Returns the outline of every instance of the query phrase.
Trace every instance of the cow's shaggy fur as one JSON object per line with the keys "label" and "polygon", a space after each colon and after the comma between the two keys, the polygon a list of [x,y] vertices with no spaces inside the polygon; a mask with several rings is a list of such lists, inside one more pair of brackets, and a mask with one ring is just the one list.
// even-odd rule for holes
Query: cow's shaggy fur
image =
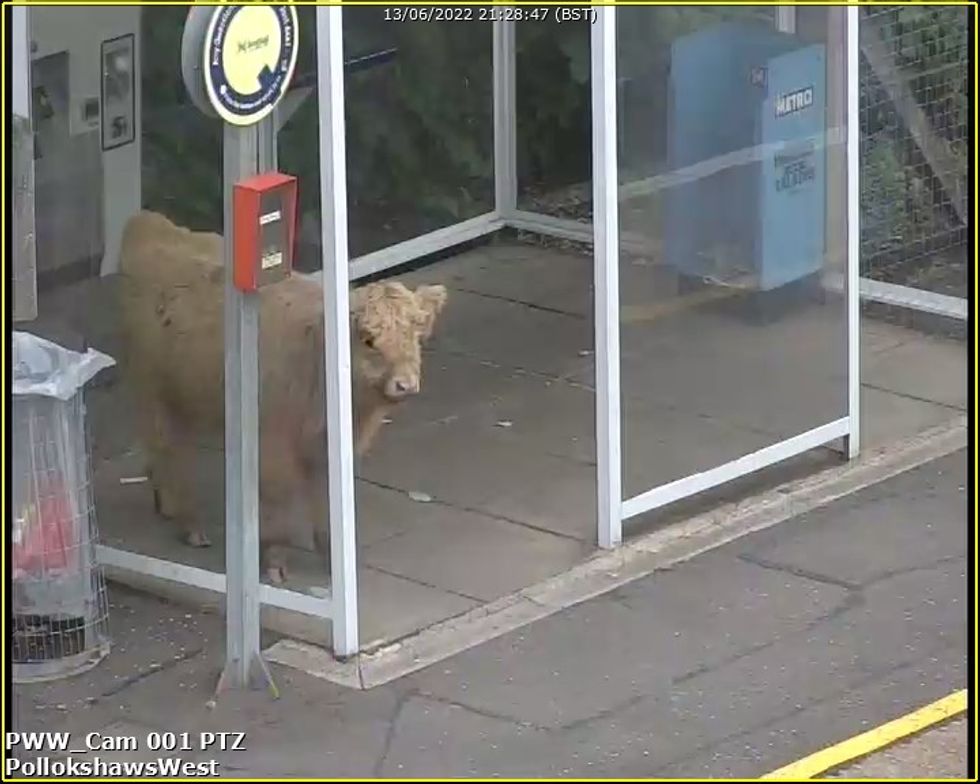
{"label": "cow's shaggy fur", "polygon": [[[158,512],[179,522],[186,541],[196,547],[210,544],[198,521],[193,493],[194,453],[202,438],[219,438],[224,429],[224,280],[222,236],[180,228],[161,214],[145,211],[128,220],[121,243],[120,289],[124,350],[122,369],[137,410]],[[296,275],[260,292],[260,526],[264,565],[271,580],[278,582],[285,578],[285,562],[280,546],[293,543],[287,520],[298,502],[305,508],[317,549],[324,553],[328,543],[323,355],[324,331],[322,296],[319,284]],[[420,390],[422,345],[430,336],[448,295],[443,285],[421,286],[412,291],[399,282],[372,283],[351,291],[352,379],[356,455],[366,453],[386,416],[400,402]]]}

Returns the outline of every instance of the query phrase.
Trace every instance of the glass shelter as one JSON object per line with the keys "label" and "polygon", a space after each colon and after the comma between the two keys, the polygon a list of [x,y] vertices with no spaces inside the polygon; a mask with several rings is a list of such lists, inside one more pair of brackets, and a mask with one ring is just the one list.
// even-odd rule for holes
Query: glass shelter
{"label": "glass shelter", "polygon": [[[263,624],[348,657],[417,632],[567,570],[598,548],[616,548],[634,527],[664,524],[663,509],[807,453],[858,454],[858,8],[551,6],[532,15],[528,6],[464,6],[429,21],[380,5],[297,7],[299,52],[289,92],[255,131],[258,162],[298,178],[296,261],[290,288],[272,288],[260,297],[291,299],[292,309],[260,311],[258,357],[262,400],[299,388],[304,400],[261,418],[257,446],[263,476],[281,468],[285,484],[261,483],[259,517],[288,530],[288,568],[249,586],[226,567],[226,488],[220,275],[208,290],[179,277],[185,264],[219,265],[230,191],[228,129],[189,101],[181,77],[181,44],[188,8],[175,6],[19,7],[29,66],[15,70],[33,133],[37,316],[17,326],[75,348],[93,344],[121,362],[89,395],[95,506],[103,539],[99,557],[115,579],[183,596],[260,604]],[[386,296],[398,322],[406,291],[418,310],[412,333],[370,333],[364,304]],[[290,491],[295,471],[309,471],[314,488],[308,509]],[[413,392],[370,409],[382,379]],[[312,468],[290,463],[309,424]],[[367,409],[373,412],[371,448],[359,453]],[[158,222],[133,223],[142,210]],[[130,286],[142,274],[152,290]]]}

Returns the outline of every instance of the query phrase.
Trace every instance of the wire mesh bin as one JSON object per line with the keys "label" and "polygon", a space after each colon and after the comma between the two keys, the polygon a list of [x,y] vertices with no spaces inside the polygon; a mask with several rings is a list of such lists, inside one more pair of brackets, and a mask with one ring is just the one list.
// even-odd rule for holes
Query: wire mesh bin
{"label": "wire mesh bin", "polygon": [[91,349],[81,355],[28,333],[14,332],[13,345],[12,544],[12,654],[14,682],[22,683],[60,678],[81,672],[98,664],[109,653],[108,608],[104,577],[96,561],[97,530],[92,493],[82,386],[99,371],[114,364],[114,359]]}

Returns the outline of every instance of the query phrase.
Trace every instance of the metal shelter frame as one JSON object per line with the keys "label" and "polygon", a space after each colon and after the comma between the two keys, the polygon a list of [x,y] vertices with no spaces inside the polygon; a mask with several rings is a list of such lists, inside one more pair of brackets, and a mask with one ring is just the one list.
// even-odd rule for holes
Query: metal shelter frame
{"label": "metal shelter frame", "polygon": [[[843,438],[848,459],[856,457],[860,450],[859,277],[859,142],[858,111],[858,7],[838,8],[844,40],[839,42],[847,66],[838,72],[847,82],[843,124],[828,132],[846,132],[847,247],[846,251],[847,351],[847,415],[721,465],[627,498],[622,497],[621,461],[619,263],[620,247],[632,241],[620,233],[618,207],[620,196],[641,184],[619,186],[617,151],[616,7],[597,6],[591,32],[593,203],[593,225],[517,209],[515,24],[506,20],[493,22],[493,89],[495,204],[493,211],[348,261],[346,243],[346,183],[342,117],[321,117],[321,204],[330,206],[323,216],[324,280],[327,325],[333,338],[327,349],[328,415],[337,426],[330,440],[331,519],[334,577],[332,594],[334,655],[345,657],[357,653],[355,561],[353,555],[356,512],[353,499],[352,442],[338,398],[348,399],[346,285],[351,282],[508,227],[592,243],[594,254],[597,475],[597,542],[601,548],[614,548],[622,542],[624,524],[645,513]],[[342,105],[342,84],[331,77],[340,67],[329,55],[341,30],[341,8],[317,8],[318,41],[331,43],[320,49],[320,90]],[[795,28],[795,8],[777,8],[776,26],[789,32]]]}
{"label": "metal shelter frame", "polygon": [[[495,204],[490,212],[350,260],[348,246],[342,6],[317,6],[316,14],[321,223],[324,270],[311,276],[322,280],[325,326],[325,372],[328,439],[331,590],[324,598],[259,583],[257,536],[229,532],[228,554],[249,564],[227,562],[227,575],[102,545],[98,555],[105,566],[228,595],[228,634],[257,655],[260,605],[272,606],[319,618],[330,624],[334,656],[344,659],[359,652],[349,308],[349,287],[352,282],[508,227],[594,244],[597,489],[596,541],[601,548],[614,548],[622,542],[624,524],[644,513],[843,438],[849,459],[858,455],[860,426],[859,319],[858,6],[831,8],[828,13],[839,13],[840,48],[846,68],[837,72],[846,82],[846,103],[832,132],[846,133],[847,244],[844,287],[847,319],[847,415],[703,472],[623,498],[621,468],[619,250],[633,241],[619,232],[619,197],[644,183],[619,184],[617,153],[617,70],[616,7],[595,5],[591,36],[592,140],[594,218],[591,225],[518,209],[515,23],[503,20],[493,21],[493,105]],[[305,96],[287,97],[272,118],[256,128],[251,141],[225,150],[226,172],[242,170],[242,156],[249,155],[262,166],[275,167],[275,134]],[[780,7],[776,23],[783,29],[793,29],[796,9]],[[231,446],[240,452],[250,449],[250,431]],[[235,335],[253,335],[251,320],[238,323]],[[242,459],[238,477],[246,480],[252,469],[250,461]],[[248,661],[251,651],[239,649],[239,661]],[[225,491],[230,496],[241,490],[229,485]]]}

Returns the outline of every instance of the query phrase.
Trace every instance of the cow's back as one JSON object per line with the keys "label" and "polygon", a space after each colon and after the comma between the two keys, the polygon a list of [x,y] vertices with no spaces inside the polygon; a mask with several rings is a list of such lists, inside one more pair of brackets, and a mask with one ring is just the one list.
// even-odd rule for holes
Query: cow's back
{"label": "cow's back", "polygon": [[136,394],[155,397],[164,401],[196,428],[220,422],[223,406],[223,294],[222,241],[219,235],[192,232],[177,226],[161,215],[142,211],[127,222],[122,239],[120,259],[120,294],[126,370]]}
{"label": "cow's back", "polygon": [[[126,359],[137,394],[157,395],[195,428],[219,426],[223,419],[223,319],[224,281],[222,236],[211,233],[188,231],[154,212],[141,212],[129,221],[123,235],[120,264],[123,325],[127,341]],[[322,294],[319,284],[296,275],[260,292],[260,400],[263,423],[284,430],[322,430],[323,342]]]}

